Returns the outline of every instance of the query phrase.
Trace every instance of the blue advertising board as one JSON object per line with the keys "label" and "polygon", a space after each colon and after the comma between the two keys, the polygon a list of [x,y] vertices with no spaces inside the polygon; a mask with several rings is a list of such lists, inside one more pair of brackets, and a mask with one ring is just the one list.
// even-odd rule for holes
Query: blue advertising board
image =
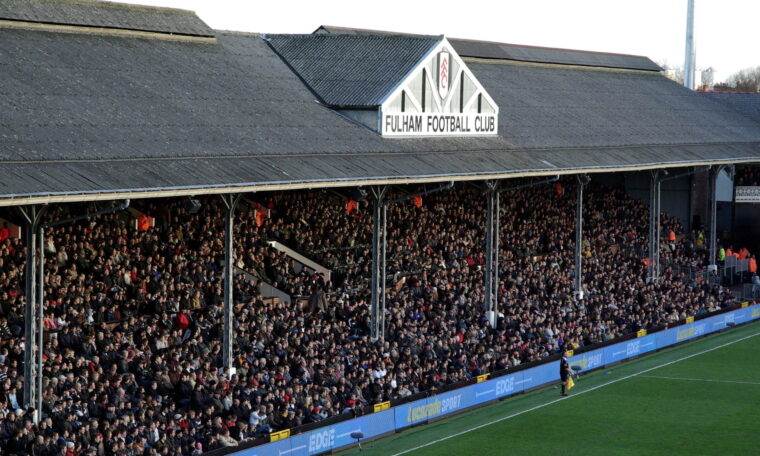
{"label": "blue advertising board", "polygon": [[470,386],[474,392],[473,405],[490,401],[513,394],[524,390],[523,386],[523,371],[506,375]]}
{"label": "blue advertising board", "polygon": [[[559,361],[554,361],[542,365],[422,399],[386,410],[321,428],[285,439],[233,453],[234,456],[295,456],[319,454],[354,443],[350,435],[354,432],[362,432],[365,438],[370,438],[414,425],[483,403],[554,382],[559,381]],[[722,314],[580,354],[569,358],[570,365],[579,367],[579,372],[585,372],[723,329],[760,318],[760,304]]]}

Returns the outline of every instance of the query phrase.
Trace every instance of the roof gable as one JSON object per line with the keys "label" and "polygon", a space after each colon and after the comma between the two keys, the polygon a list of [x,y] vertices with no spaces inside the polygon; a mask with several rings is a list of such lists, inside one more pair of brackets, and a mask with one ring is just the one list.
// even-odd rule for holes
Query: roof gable
{"label": "roof gable", "polygon": [[378,106],[385,97],[438,41],[441,37],[418,36],[363,35],[267,35],[266,39],[272,47],[295,72],[323,103],[336,108],[369,108]]}
{"label": "roof gable", "polygon": [[492,135],[498,134],[498,123],[499,107],[453,48],[447,39],[443,38],[394,89],[385,98],[380,109],[380,132],[385,136],[455,136]]}

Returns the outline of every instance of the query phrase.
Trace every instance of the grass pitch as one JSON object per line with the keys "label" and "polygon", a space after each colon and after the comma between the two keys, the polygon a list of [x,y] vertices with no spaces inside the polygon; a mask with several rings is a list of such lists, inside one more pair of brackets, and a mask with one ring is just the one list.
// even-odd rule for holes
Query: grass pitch
{"label": "grass pitch", "polygon": [[[361,455],[571,455],[760,455],[760,323],[753,323],[579,377],[569,397],[561,398],[557,387],[549,387],[428,424],[409,429],[395,435],[364,444]],[[339,455],[360,454],[355,446]]]}

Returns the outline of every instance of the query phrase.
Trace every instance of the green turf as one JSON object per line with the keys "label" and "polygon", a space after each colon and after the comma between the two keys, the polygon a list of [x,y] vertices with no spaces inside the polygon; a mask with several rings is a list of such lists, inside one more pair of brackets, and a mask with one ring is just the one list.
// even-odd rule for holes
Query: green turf
{"label": "green turf", "polygon": [[[550,387],[512,398],[449,418],[403,431],[398,434],[363,445],[363,455],[394,455],[400,453],[415,455],[712,455],[760,455],[760,323],[754,323],[580,377],[569,398],[560,399],[558,388]],[[339,454],[359,454],[357,447]],[[436,441],[461,433],[442,441]]]}

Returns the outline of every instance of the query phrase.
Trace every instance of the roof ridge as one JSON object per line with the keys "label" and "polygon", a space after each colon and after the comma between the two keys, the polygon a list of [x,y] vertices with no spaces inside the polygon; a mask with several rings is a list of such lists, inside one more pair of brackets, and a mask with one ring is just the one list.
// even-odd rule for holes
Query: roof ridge
{"label": "roof ridge", "polygon": [[0,20],[23,22],[25,23],[83,27],[97,29],[113,29],[150,32],[159,34],[213,37],[214,31],[192,11],[179,9],[96,0],[1,0],[0,5]]}
{"label": "roof ridge", "polygon": [[[398,35],[418,37],[440,37],[444,36],[443,34],[433,35],[422,34],[374,29],[367,29],[326,25],[320,25],[311,35],[318,35],[320,30],[324,30],[328,32],[328,34],[332,34],[329,30],[343,31],[348,32],[355,32],[354,35]],[[349,33],[339,33],[333,35],[352,35]]]}
{"label": "roof ridge", "polygon": [[569,52],[578,52],[592,54],[629,57],[644,58],[650,58],[644,55],[613,52],[578,49],[544,46],[521,44],[495,41],[448,37],[449,41],[456,41],[472,43],[487,44],[535,49]]}
{"label": "roof ridge", "polygon": [[397,38],[420,40],[442,39],[445,35],[418,35],[398,33],[389,33],[385,34],[381,33],[343,34],[314,34],[310,33],[304,34],[278,33],[273,34],[267,33],[266,36],[271,37],[287,37],[298,38],[321,39],[351,39],[374,38],[390,39]]}
{"label": "roof ridge", "polygon": [[169,7],[120,2],[108,0],[109,1],[101,0],[37,0],[38,2],[42,2],[54,4],[56,3],[67,4],[78,4],[84,6],[102,6],[110,8],[119,9],[152,12],[161,11],[171,13],[179,13],[196,16],[197,15],[195,11],[186,9]]}

